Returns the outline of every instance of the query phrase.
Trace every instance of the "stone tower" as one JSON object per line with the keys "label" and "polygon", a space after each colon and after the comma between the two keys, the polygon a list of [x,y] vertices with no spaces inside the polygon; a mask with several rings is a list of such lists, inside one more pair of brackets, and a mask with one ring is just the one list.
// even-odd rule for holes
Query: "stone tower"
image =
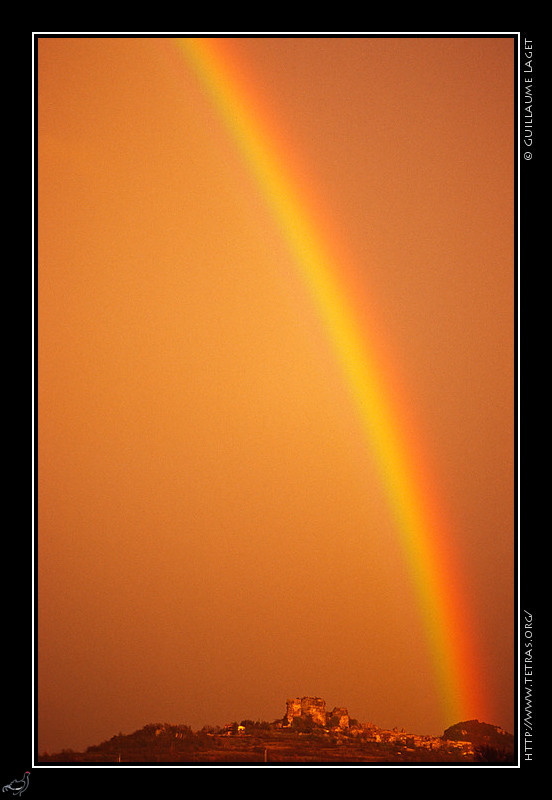
{"label": "stone tower", "polygon": [[295,698],[286,700],[286,714],[285,719],[287,725],[291,725],[295,717],[301,716],[301,698]]}
{"label": "stone tower", "polygon": [[339,728],[344,729],[349,728],[349,717],[347,709],[343,707],[335,707],[328,715],[328,719],[334,718],[338,718],[338,724]]}
{"label": "stone tower", "polygon": [[322,725],[326,725],[326,705],[324,699],[317,697],[305,696],[305,697],[289,699],[286,704],[287,706],[285,721],[287,725],[291,725],[294,718],[299,717],[312,720],[315,724]]}

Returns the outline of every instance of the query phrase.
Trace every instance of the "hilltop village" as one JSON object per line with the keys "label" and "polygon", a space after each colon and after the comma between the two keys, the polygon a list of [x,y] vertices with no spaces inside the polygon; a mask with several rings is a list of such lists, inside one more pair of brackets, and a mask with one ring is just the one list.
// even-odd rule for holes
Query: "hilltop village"
{"label": "hilltop village", "polygon": [[[412,748],[425,748],[429,750],[437,750],[443,748],[454,748],[464,755],[474,755],[474,745],[467,737],[469,731],[461,729],[460,734],[465,733],[467,739],[437,737],[407,733],[404,728],[400,730],[396,727],[391,730],[382,729],[372,723],[361,723],[350,717],[346,707],[336,707],[327,712],[325,699],[314,696],[291,698],[286,701],[286,712],[282,720],[277,720],[271,725],[276,729],[295,729],[300,735],[315,731],[331,735],[339,741],[339,737],[357,737],[367,742],[397,744]],[[248,729],[247,720],[239,724],[233,723],[223,727],[223,735],[245,735]]]}
{"label": "hilltop village", "polygon": [[315,696],[288,698],[284,716],[270,723],[245,719],[220,726],[207,726],[195,732],[187,725],[150,724],[130,735],[120,734],[98,745],[91,745],[84,754],[66,750],[60,754],[39,756],[39,763],[223,763],[379,763],[413,761],[428,763],[482,762],[509,765],[514,763],[514,737],[496,726],[473,720],[450,726],[441,737],[409,733],[402,729],[385,730],[371,723],[362,723],[350,716],[346,707],[337,706],[327,711],[325,699]]}

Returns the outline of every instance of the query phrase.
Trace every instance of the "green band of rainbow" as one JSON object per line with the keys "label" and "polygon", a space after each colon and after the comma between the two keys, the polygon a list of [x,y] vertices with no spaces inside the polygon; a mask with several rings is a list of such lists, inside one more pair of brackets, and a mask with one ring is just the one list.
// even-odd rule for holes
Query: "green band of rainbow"
{"label": "green band of rainbow", "polygon": [[187,39],[177,39],[178,47],[195,72],[254,175],[292,253],[340,363],[359,414],[362,430],[376,459],[396,522],[396,527],[415,588],[435,674],[435,691],[446,719],[452,722],[477,717],[486,719],[489,712],[483,700],[482,679],[466,599],[463,595],[457,564],[450,551],[452,536],[425,464],[427,460],[413,426],[407,401],[400,395],[394,375],[395,368],[378,327],[371,322],[364,308],[361,316],[347,272],[345,248],[340,247],[338,235],[317,217],[319,206],[312,191],[300,177],[291,153],[278,138],[270,119],[270,112],[248,76],[243,75],[223,39]]}

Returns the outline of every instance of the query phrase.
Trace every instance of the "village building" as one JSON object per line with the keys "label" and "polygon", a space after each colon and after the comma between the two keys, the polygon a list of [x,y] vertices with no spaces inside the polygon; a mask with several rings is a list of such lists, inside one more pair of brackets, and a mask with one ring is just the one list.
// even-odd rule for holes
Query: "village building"
{"label": "village building", "polygon": [[283,722],[283,727],[290,727],[295,719],[300,719],[304,721],[309,721],[317,725],[324,727],[331,725],[343,730],[349,728],[349,717],[347,709],[342,707],[336,707],[330,712],[326,712],[326,703],[324,699],[314,696],[306,696],[288,699],[286,703],[286,713]]}

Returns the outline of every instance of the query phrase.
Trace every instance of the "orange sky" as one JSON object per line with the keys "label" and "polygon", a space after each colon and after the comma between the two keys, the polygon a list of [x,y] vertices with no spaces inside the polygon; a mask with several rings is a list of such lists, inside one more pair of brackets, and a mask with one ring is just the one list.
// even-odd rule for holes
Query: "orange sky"
{"label": "orange sky", "polygon": [[[247,718],[272,720],[283,715],[287,697],[316,693],[365,722],[437,735],[457,719],[445,719],[431,689],[429,657],[407,570],[384,493],[327,336],[257,183],[172,39],[151,38],[40,38],[38,44],[38,253],[37,276],[38,338],[38,562],[38,751],[81,748],[152,722],[184,723],[195,728]],[[514,41],[504,38],[242,38],[224,43],[251,79],[298,158],[301,169],[354,256],[355,280],[386,334],[435,467],[435,489],[454,521],[458,567],[476,614],[475,639],[483,643],[482,676],[495,717],[485,720],[513,731],[514,473]]]}

